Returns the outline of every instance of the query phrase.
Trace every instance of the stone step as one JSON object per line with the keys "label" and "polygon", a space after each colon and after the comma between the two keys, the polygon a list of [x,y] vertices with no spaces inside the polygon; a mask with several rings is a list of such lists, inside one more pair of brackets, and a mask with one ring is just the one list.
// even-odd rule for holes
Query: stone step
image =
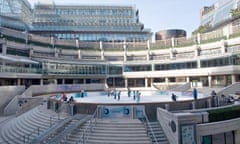
{"label": "stone step", "polygon": [[[38,127],[40,127],[40,129],[41,133],[49,127],[50,116],[53,116],[52,121],[53,124],[58,120],[56,119],[58,115],[53,112],[54,111],[49,111],[45,108],[43,106],[39,106],[35,108],[34,108],[29,111],[22,114],[8,122],[2,127],[1,134],[1,138],[11,144],[11,143],[16,144],[21,144],[30,140],[37,136],[37,131],[35,134],[33,131],[36,130],[36,132]],[[24,139],[25,136],[25,141]]]}
{"label": "stone step", "polygon": [[90,144],[150,144],[150,143],[147,139],[146,141],[144,140],[145,141],[142,140],[128,141],[129,140],[125,141],[120,141],[114,140],[110,141],[109,139],[109,141],[101,140],[96,140],[90,139],[85,143]]}

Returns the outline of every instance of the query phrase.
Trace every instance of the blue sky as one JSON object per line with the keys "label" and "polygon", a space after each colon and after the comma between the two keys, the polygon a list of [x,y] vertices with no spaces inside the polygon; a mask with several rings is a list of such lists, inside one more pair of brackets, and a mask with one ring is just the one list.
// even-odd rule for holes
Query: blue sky
{"label": "blue sky", "polygon": [[[150,28],[152,32],[156,32],[160,30],[169,29],[183,29],[187,31],[188,37],[191,36],[191,32],[195,30],[200,24],[200,9],[205,6],[209,6],[215,3],[218,0],[55,0],[55,4],[74,4],[95,5],[99,4],[104,5],[129,5],[136,6],[140,13],[140,21],[145,24],[145,28]],[[32,4],[37,2],[37,0],[28,0]],[[52,1],[50,0],[40,0],[43,1]]]}

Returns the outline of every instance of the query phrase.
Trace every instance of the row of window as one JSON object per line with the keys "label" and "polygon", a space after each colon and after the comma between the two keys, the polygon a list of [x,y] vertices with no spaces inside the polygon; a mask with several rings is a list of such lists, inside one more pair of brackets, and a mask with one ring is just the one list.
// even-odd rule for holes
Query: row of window
{"label": "row of window", "polygon": [[[61,64],[49,63],[45,63],[41,66],[34,67],[35,71],[41,71],[48,74],[84,74],[105,75],[107,74],[112,75],[121,75],[123,71],[126,72],[131,72],[150,71],[154,71],[152,70],[159,71],[173,70],[184,69],[194,69],[198,68],[197,63],[197,61],[191,61],[189,62],[170,63],[168,64],[154,64],[132,65],[125,64],[124,66],[120,65],[96,64],[85,64],[81,65],[69,64]],[[210,67],[217,67],[231,65],[240,65],[240,54],[236,54],[238,55],[233,55],[228,57],[220,58],[205,60],[201,60],[200,62],[200,66],[201,68]],[[33,68],[32,65],[31,68]]]}
{"label": "row of window", "polygon": [[[124,72],[128,72],[145,71],[153,71],[153,69],[156,71],[174,70],[185,69],[193,69],[198,68],[198,66],[197,61],[193,61],[189,62],[174,63],[166,64],[156,64],[152,66],[153,65],[125,65],[124,68]],[[200,66],[201,68],[212,67],[217,67],[231,65],[240,65],[240,54],[236,54],[238,55],[229,56],[229,57],[210,59],[206,60],[201,60],[200,62]]]}
{"label": "row of window", "polygon": [[105,42],[114,41],[144,41],[148,40],[149,37],[148,34],[115,34],[109,34],[105,33],[107,34],[56,34],[55,36],[59,39],[74,39],[78,38],[81,41],[107,41]]}
{"label": "row of window", "polygon": [[56,9],[56,14],[61,15],[97,15],[114,16],[132,16],[133,14],[133,10],[131,9],[74,9],[70,8],[72,9]]}
{"label": "row of window", "polygon": [[34,19],[35,24],[36,23],[40,22],[41,23],[51,23],[49,22],[56,23],[67,24],[71,23],[84,24],[93,24],[97,25],[104,24],[113,24],[117,25],[122,24],[130,24],[136,22],[134,23],[138,22],[134,19],[126,18],[125,19],[121,18],[69,18],[71,19],[63,18],[54,18],[38,17]]}

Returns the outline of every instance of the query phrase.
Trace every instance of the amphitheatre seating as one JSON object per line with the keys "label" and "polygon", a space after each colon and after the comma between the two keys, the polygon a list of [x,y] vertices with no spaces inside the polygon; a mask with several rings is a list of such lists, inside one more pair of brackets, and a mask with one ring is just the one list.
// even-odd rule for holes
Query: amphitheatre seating
{"label": "amphitheatre seating", "polygon": [[[8,122],[3,126],[2,126],[0,135],[3,141],[8,143],[11,144],[17,144],[28,143],[34,138],[46,130],[58,121],[67,117],[69,115],[63,114],[58,115],[57,113],[56,113],[51,110],[46,110],[46,105],[41,105],[37,107],[36,107],[29,111],[21,115],[14,118]],[[58,118],[59,115],[59,119]]]}

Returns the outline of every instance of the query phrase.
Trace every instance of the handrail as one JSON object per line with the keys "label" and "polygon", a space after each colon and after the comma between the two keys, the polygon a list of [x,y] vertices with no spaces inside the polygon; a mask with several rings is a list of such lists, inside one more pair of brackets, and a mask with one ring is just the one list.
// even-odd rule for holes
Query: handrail
{"label": "handrail", "polygon": [[[145,119],[145,125],[147,129],[147,134],[150,139],[151,137],[151,143],[154,144],[152,143],[156,144],[159,144],[156,137],[150,124],[147,116],[145,112],[145,110],[143,110],[143,114]],[[148,130],[150,130],[150,134],[149,131]],[[151,133],[152,137],[150,135]]]}
{"label": "handrail", "polygon": [[[26,142],[29,143],[30,142],[30,138],[36,131],[39,137],[40,133],[40,131],[41,127],[37,127],[37,128],[28,134],[24,135],[25,139],[27,136],[27,138]],[[25,144],[25,141],[24,142]]]}
{"label": "handrail", "polygon": [[62,112],[63,108],[65,105],[64,101],[56,111],[58,116],[57,115],[58,119],[59,121],[60,119],[60,113]]}
{"label": "handrail", "polygon": [[81,142],[81,138],[83,143],[84,144],[87,142],[90,135],[91,134],[86,132],[88,131],[92,132],[93,128],[93,124],[92,121],[94,118],[94,127],[96,124],[96,117],[98,113],[99,107],[98,105],[95,111],[90,119],[90,122],[89,120],[86,128],[85,128],[82,135],[80,140],[78,141]]}
{"label": "handrail", "polygon": [[225,90],[229,89],[236,85],[239,85],[240,83],[240,82],[236,82],[236,83],[230,85],[224,88],[217,92],[217,96],[218,95],[222,94]]}
{"label": "handrail", "polygon": [[40,132],[40,127],[36,127],[38,128],[34,130],[28,134],[18,136],[18,137],[11,138],[6,140],[2,139],[2,141],[0,141],[0,144],[7,144],[5,143],[10,144],[8,143],[13,142],[13,140],[19,139],[17,140],[20,141],[24,143],[25,144],[25,143],[29,143],[30,141],[29,137],[35,133],[37,131],[39,136]]}

